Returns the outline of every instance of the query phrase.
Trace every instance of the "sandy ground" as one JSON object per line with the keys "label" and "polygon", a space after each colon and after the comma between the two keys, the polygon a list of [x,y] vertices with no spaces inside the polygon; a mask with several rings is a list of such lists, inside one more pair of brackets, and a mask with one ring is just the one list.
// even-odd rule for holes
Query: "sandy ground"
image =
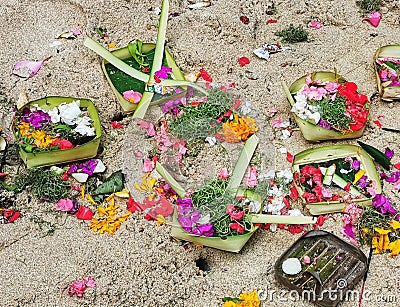
{"label": "sandy ground", "polygon": [[[18,195],[16,207],[24,214],[15,224],[0,225],[0,306],[221,306],[223,296],[237,296],[243,291],[257,290],[268,291],[283,289],[274,279],[272,267],[276,260],[299,237],[284,231],[258,231],[239,254],[192,246],[187,249],[171,238],[169,226],[158,227],[155,222],[147,222],[140,213],[129,219],[114,236],[96,234],[88,230],[86,224],[73,218],[60,217],[54,213],[53,204],[39,203],[24,193]],[[289,108],[281,88],[281,81],[292,82],[309,71],[337,69],[340,74],[360,85],[361,91],[372,97],[377,90],[372,61],[375,50],[380,46],[398,42],[400,26],[400,1],[384,1],[383,18],[377,29],[363,21],[354,1],[291,1],[275,0],[276,11],[274,15],[266,15],[267,1],[217,0],[209,7],[193,10],[187,9],[188,1],[171,0],[170,11],[179,15],[170,18],[168,26],[168,45],[183,72],[195,72],[204,67],[218,84],[237,83],[233,93],[242,99],[251,101],[265,114],[271,107],[279,110],[275,118],[290,119]],[[156,36],[156,28],[147,29],[146,24],[157,24],[158,17],[154,11],[161,1],[118,0],[114,1],[96,0],[47,1],[43,0],[0,0],[0,88],[9,98],[16,99],[21,90],[25,90],[32,100],[52,95],[90,98],[98,108],[104,128],[103,143],[106,149],[104,160],[108,174],[118,169],[131,170],[132,150],[135,146],[134,127],[127,117],[125,134],[111,136],[109,121],[122,111],[101,71],[99,58],[83,46],[84,37],[91,36],[98,40],[93,28],[100,26],[107,29],[111,41],[121,48],[134,38],[149,41]],[[373,256],[366,288],[371,293],[362,306],[396,306],[386,300],[400,299],[399,257],[391,259],[385,254]],[[309,42],[290,45],[292,50],[272,55],[268,62],[252,55],[254,49],[268,43],[280,42],[274,33],[292,23],[306,25],[315,18],[325,25],[319,30],[309,28]],[[318,145],[306,142],[297,130],[290,139],[274,143],[267,155],[274,161],[276,170],[290,167],[278,148],[285,147],[293,154]],[[361,139],[379,148],[391,147],[395,152],[395,159],[399,161],[400,147],[397,134],[381,131],[372,122]],[[397,105],[372,99],[371,120],[381,115],[384,126],[399,128]],[[35,78],[23,80],[11,74],[13,64],[22,59],[39,60],[51,56]],[[88,290],[82,299],[68,297],[63,291],[69,283],[86,275],[92,275],[98,283],[96,288]],[[57,35],[72,29],[80,29],[84,32],[77,40],[64,41],[59,47],[49,47]],[[264,306],[311,306],[307,303],[283,301],[274,296],[262,302]],[[338,235],[341,225],[341,215],[333,215],[322,228]],[[11,119],[11,105],[2,105],[2,125],[7,126]],[[211,270],[203,272],[196,267],[195,260],[205,258]],[[251,63],[245,67],[239,67],[237,58],[247,56]],[[261,76],[257,81],[245,77],[246,69]],[[397,194],[385,188],[399,210]],[[238,19],[245,14],[251,21],[246,25]],[[343,302],[340,306],[355,306],[357,302]],[[127,188],[133,191],[133,181],[129,178]],[[276,24],[265,24],[271,18],[279,20]],[[352,140],[341,143],[356,143]]]}

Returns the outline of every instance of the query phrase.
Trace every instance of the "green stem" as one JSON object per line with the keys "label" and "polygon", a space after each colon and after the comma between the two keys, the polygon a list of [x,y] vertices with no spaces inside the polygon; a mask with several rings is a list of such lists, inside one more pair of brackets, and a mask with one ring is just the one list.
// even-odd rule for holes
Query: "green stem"
{"label": "green stem", "polygon": [[[154,82],[154,74],[161,69],[163,60],[166,34],[168,17],[169,7],[169,0],[163,0],[162,7],[159,24],[157,39],[155,50],[154,58],[150,75],[148,82],[150,84]],[[152,93],[147,94],[145,92],[136,109],[133,115],[133,118],[144,118],[154,94]]]}
{"label": "green stem", "polygon": [[115,56],[98,43],[89,37],[87,37],[84,42],[84,46],[85,46],[93,51],[117,68],[128,75],[143,82],[147,82],[150,77],[146,74],[133,68]]}

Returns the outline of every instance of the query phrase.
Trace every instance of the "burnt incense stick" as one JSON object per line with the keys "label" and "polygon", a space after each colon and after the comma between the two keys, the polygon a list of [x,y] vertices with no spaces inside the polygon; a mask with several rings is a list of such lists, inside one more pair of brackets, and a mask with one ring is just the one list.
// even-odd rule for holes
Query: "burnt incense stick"
{"label": "burnt incense stick", "polygon": [[400,130],[392,128],[384,127],[382,127],[382,130],[386,131],[391,132],[399,133],[400,131]]}
{"label": "burnt incense stick", "polygon": [[372,244],[369,251],[369,254],[367,262],[367,267],[363,277],[363,281],[360,295],[359,300],[359,307],[361,307],[362,303],[362,301],[364,293],[366,281],[368,274],[372,257],[373,251],[373,249]]}

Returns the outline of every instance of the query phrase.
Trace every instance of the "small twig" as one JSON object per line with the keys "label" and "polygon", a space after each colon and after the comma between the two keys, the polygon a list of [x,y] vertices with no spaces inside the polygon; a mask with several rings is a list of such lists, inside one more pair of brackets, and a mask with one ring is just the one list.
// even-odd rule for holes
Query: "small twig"
{"label": "small twig", "polygon": [[29,235],[31,233],[29,232],[23,235],[17,239],[16,239],[7,245],[4,245],[2,249],[8,248],[9,247],[23,238]]}
{"label": "small twig", "polygon": [[371,245],[367,262],[367,266],[366,270],[364,274],[362,286],[359,301],[359,307],[361,307],[362,303],[362,301],[364,293],[366,281],[369,270],[372,257],[373,252],[373,248],[372,245]]}

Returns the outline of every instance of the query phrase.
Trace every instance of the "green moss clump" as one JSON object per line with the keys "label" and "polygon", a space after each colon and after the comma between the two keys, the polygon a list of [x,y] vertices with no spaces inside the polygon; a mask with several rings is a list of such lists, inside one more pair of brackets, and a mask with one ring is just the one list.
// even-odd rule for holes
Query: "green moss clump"
{"label": "green moss clump", "polygon": [[308,37],[308,32],[304,29],[302,25],[297,26],[297,27],[292,24],[290,26],[282,30],[275,33],[275,35],[276,35],[282,38],[284,42],[290,43],[294,43],[307,41]]}
{"label": "green moss clump", "polygon": [[15,180],[15,192],[19,192],[26,188],[30,187],[31,191],[33,195],[40,199],[45,199],[54,202],[58,201],[69,193],[71,185],[68,181],[64,181],[61,176],[50,170],[37,169],[35,168],[33,169],[29,169],[22,173],[18,174]]}
{"label": "green moss clump", "polygon": [[366,14],[368,14],[373,12],[380,11],[382,3],[381,0],[359,0],[355,2],[360,9],[361,13]]}

